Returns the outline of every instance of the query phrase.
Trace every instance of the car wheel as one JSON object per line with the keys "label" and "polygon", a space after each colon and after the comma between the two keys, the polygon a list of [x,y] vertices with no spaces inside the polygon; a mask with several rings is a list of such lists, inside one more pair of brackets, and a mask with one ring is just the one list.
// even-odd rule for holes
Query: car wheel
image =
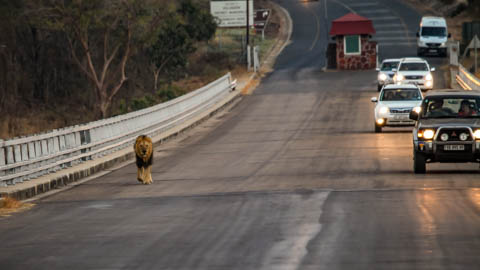
{"label": "car wheel", "polygon": [[382,126],[380,126],[375,123],[375,133],[381,133],[382,131]]}
{"label": "car wheel", "polygon": [[377,91],[380,92],[382,88],[382,85],[377,85]]}
{"label": "car wheel", "polygon": [[413,170],[414,168],[414,173],[418,174],[422,174],[426,173],[426,159],[424,155],[415,151],[414,152],[414,158],[413,156],[414,161]]}
{"label": "car wheel", "polygon": [[420,51],[422,50],[417,50],[417,56],[423,56],[422,52]]}

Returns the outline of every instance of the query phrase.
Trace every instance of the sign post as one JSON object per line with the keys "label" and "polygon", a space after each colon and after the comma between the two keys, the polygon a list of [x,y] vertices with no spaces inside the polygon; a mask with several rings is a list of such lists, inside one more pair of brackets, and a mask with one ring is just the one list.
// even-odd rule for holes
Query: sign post
{"label": "sign post", "polygon": [[249,42],[249,6],[248,4],[249,0],[246,0],[246,39],[247,47],[248,47],[250,43]]}
{"label": "sign post", "polygon": [[267,27],[269,19],[270,19],[271,10],[269,9],[258,9],[254,11],[254,26],[256,30],[261,30],[262,34],[262,40],[266,39],[265,38],[265,28]]}

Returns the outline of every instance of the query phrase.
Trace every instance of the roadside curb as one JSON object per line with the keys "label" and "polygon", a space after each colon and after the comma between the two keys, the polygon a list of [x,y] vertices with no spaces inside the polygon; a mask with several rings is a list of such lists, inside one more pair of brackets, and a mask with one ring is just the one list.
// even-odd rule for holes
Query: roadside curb
{"label": "roadside curb", "polygon": [[[134,163],[135,155],[132,148],[128,147],[104,157],[82,163],[74,167],[63,170],[5,188],[0,188],[0,198],[9,197],[22,201],[26,200],[31,201],[43,197],[52,195],[59,191],[68,189],[106,174],[112,171]],[[237,83],[237,89],[232,91],[221,101],[215,104],[213,107],[181,125],[151,138],[155,146],[158,146],[165,142],[170,140],[202,123],[222,111],[233,105],[241,100],[244,89],[249,87],[259,74],[253,73],[245,81]],[[273,66],[274,60],[288,44],[291,36],[292,26],[290,15],[284,8],[275,3],[271,2],[280,11],[282,19],[286,21],[288,32],[286,36],[280,36],[270,50],[267,57],[261,64],[260,70],[264,70],[269,62]]]}

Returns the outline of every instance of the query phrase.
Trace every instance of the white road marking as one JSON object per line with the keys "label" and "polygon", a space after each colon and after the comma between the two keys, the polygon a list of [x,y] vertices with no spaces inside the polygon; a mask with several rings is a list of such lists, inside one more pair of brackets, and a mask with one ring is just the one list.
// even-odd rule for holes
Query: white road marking
{"label": "white road marking", "polygon": [[339,1],[335,0],[331,0],[334,1],[336,3],[341,5],[351,12],[354,13],[358,13],[348,5]]}

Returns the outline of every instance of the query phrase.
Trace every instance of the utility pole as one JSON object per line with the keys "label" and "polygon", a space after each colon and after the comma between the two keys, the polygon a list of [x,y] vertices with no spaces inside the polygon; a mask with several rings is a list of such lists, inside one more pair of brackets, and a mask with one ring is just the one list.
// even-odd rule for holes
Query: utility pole
{"label": "utility pole", "polygon": [[247,4],[246,9],[246,44],[248,47],[249,43],[249,0],[246,0],[246,6]]}
{"label": "utility pole", "polygon": [[250,55],[249,38],[249,0],[246,0],[246,39],[247,63],[247,69],[251,68],[250,67]]}
{"label": "utility pole", "polygon": [[246,14],[247,20],[247,25],[246,32],[247,30],[245,42],[245,47],[247,50],[247,70],[250,70],[250,33],[249,29],[250,27],[249,23],[250,15],[249,17],[250,8],[248,4],[248,1],[250,0],[245,0],[246,5],[247,3],[247,9],[246,7],[247,12],[247,16]]}

